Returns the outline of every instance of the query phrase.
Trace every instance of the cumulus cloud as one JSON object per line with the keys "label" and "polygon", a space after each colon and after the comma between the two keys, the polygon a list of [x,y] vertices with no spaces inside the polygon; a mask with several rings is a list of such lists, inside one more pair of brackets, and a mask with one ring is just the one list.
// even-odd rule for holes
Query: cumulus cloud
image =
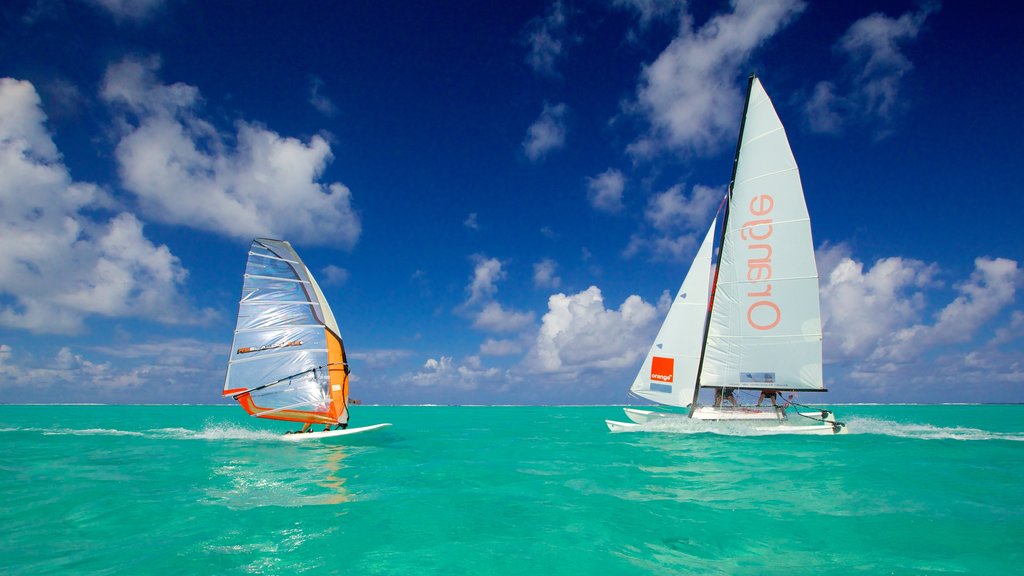
{"label": "cumulus cloud", "polygon": [[716,207],[720,204],[725,192],[724,187],[714,188],[701,185],[697,185],[692,188],[689,195],[684,194],[682,185],[677,185],[651,197],[645,210],[645,228],[631,236],[630,242],[622,254],[627,257],[631,257],[642,251],[649,251],[654,259],[686,261],[693,256],[700,240],[710,224]]}
{"label": "cumulus cloud", "polygon": [[741,66],[755,50],[796,18],[804,8],[804,3],[798,0],[733,0],[731,12],[714,16],[699,29],[695,29],[692,15],[684,14],[678,35],[653,63],[644,67],[632,109],[645,116],[650,126],[647,134],[631,144],[627,150],[636,157],[649,157],[665,149],[698,153],[714,151],[725,142],[733,141],[743,99],[737,78]]}
{"label": "cumulus cloud", "polygon": [[0,307],[0,324],[43,333],[73,333],[82,330],[85,318],[91,315],[114,317],[141,317],[168,323],[202,322],[210,319],[214,312],[192,310],[182,291],[187,272],[166,246],[157,246],[144,236],[142,223],[131,213],[123,212],[103,223],[83,214],[105,204],[103,192],[95,185],[73,181],[47,129],[39,97],[31,83],[7,78],[0,80],[0,206],[0,236],[5,248],[0,254],[0,293],[12,296],[13,303]]}
{"label": "cumulus cloud", "polygon": [[478,222],[478,214],[475,212],[469,214],[463,222],[464,226],[472,230],[479,230],[480,226]]}
{"label": "cumulus cloud", "polygon": [[550,296],[548,303],[548,311],[543,317],[540,329],[524,363],[525,370],[532,372],[573,377],[584,371],[594,369],[619,369],[636,365],[649,346],[660,319],[657,309],[638,296],[630,296],[616,309],[606,309],[601,291],[595,285],[581,292],[570,295],[560,293]]}
{"label": "cumulus cloud", "polygon": [[487,302],[476,314],[473,323],[473,327],[482,330],[496,332],[516,332],[533,325],[534,315],[532,311],[526,312],[519,312],[512,310],[506,310],[499,302]]}
{"label": "cumulus cloud", "polygon": [[946,304],[936,303],[947,290],[939,278],[944,275],[937,265],[899,257],[880,258],[869,266],[853,258],[847,246],[826,246],[818,251],[824,343],[824,359],[839,394],[863,400],[882,398],[911,400],[956,401],[973,400],[954,384],[982,381],[993,386],[985,399],[994,400],[1015,398],[1012,386],[1024,382],[1024,354],[1010,344],[1020,337],[1024,316],[1019,310],[1006,311],[1013,305],[1022,277],[1018,262],[1004,258],[977,257],[970,278],[953,283],[956,296]]}
{"label": "cumulus cloud", "polygon": [[479,357],[468,357],[463,363],[456,363],[451,356],[441,356],[437,359],[429,358],[418,371],[401,377],[401,381],[406,381],[416,386],[431,387],[437,386],[452,387],[467,390],[475,389],[483,383],[494,380],[500,376],[501,372],[496,368],[485,368],[480,365]]}
{"label": "cumulus cloud", "polygon": [[548,257],[534,264],[534,286],[538,288],[558,288],[561,283],[561,278],[556,275],[557,264]]}
{"label": "cumulus cloud", "polygon": [[482,255],[475,255],[473,258],[475,262],[474,270],[470,283],[467,287],[468,297],[464,305],[471,306],[491,299],[497,291],[496,283],[506,277],[506,273],[503,269],[502,264],[497,258],[488,258]]}
{"label": "cumulus cloud", "polygon": [[853,259],[845,246],[827,247],[818,253],[822,319],[826,361],[834,361],[866,357],[878,346],[881,339],[916,320],[926,304],[924,290],[934,284],[937,267],[917,260],[892,257],[880,259],[865,271],[864,264]]}
{"label": "cumulus cloud", "polygon": [[561,0],[556,0],[550,7],[544,17],[535,18],[527,25],[526,42],[528,50],[526,62],[536,73],[547,76],[558,76],[556,67],[563,55],[568,43],[572,41],[568,35],[567,28],[569,11]]}
{"label": "cumulus cloud", "polygon": [[531,312],[520,312],[507,309],[494,299],[498,289],[496,284],[507,276],[500,261],[495,258],[488,258],[482,255],[476,255],[474,270],[470,283],[466,288],[467,300],[456,310],[473,317],[473,327],[481,330],[499,332],[514,332],[532,325],[535,315]]}
{"label": "cumulus cloud", "polygon": [[1003,258],[977,258],[970,278],[956,285],[957,297],[938,312],[932,324],[919,323],[902,329],[883,341],[883,345],[873,352],[872,359],[902,362],[910,361],[922,351],[944,344],[966,343],[974,339],[980,328],[996,317],[1008,305],[1014,301],[1017,286],[1021,283],[1021,274],[1016,261]]}
{"label": "cumulus cloud", "polygon": [[609,213],[619,213],[623,207],[623,196],[625,185],[625,178],[621,171],[614,169],[609,169],[595,177],[588,179],[588,198],[592,207],[597,210]]}
{"label": "cumulus cloud", "polygon": [[566,128],[565,124],[568,107],[563,103],[552,105],[545,103],[542,111],[539,117],[528,129],[526,137],[523,142],[524,153],[532,161],[538,161],[550,152],[561,148],[565,146]]}
{"label": "cumulus cloud", "polygon": [[[223,379],[223,366],[229,351],[227,345],[185,338],[94,347],[87,353],[64,346],[51,355],[35,356],[19,348],[0,344],[0,387],[5,397],[22,402],[194,402],[197,398],[215,402],[220,399],[219,388],[209,386]],[[103,356],[106,360],[97,360],[96,355]]]}
{"label": "cumulus cloud", "polygon": [[925,3],[915,12],[908,12],[895,19],[880,13],[874,13],[855,22],[835,44],[834,51],[846,61],[845,73],[838,82],[822,81],[816,85],[805,107],[808,124],[813,131],[834,133],[841,131],[848,121],[877,120],[886,126],[905,105],[899,99],[904,78],[913,70],[913,65],[902,49],[919,36],[929,15],[938,10],[938,3]]}
{"label": "cumulus cloud", "polygon": [[136,196],[143,212],[152,219],[172,224],[189,226],[243,240],[258,236],[282,237],[301,243],[353,247],[361,232],[360,221],[351,204],[351,191],[340,183],[322,183],[318,181],[332,155],[328,142],[318,135],[306,142],[280,135],[256,124],[239,120],[236,134],[223,134],[197,114],[202,100],[198,88],[181,83],[162,84],[156,74],[160,66],[159,59],[127,58],[107,68],[100,96],[120,114],[121,136],[115,151],[122,185]]}

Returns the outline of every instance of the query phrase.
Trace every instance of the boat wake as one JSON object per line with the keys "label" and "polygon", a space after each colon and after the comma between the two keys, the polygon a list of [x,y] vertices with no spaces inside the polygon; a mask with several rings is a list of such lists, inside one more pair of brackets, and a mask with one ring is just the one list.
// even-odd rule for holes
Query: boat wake
{"label": "boat wake", "polygon": [[1010,441],[1024,441],[1024,433],[1005,433],[988,431],[976,428],[958,427],[945,427],[923,424],[900,423],[886,420],[871,418],[851,418],[846,420],[849,434],[869,434],[926,440],[948,440],[971,441],[1003,440]]}
{"label": "boat wake", "polygon": [[37,433],[46,436],[115,436],[136,437],[153,439],[218,441],[229,440],[252,441],[281,440],[281,434],[265,430],[255,430],[233,425],[209,424],[198,430],[177,427],[142,430],[125,430],[106,428],[73,429],[67,428],[48,428],[34,427],[16,428],[10,427],[0,428],[0,433]]}

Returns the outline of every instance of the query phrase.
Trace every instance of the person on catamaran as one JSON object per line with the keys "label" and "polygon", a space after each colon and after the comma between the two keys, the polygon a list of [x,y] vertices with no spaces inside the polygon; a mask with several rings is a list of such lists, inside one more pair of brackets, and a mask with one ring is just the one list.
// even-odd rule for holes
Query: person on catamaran
{"label": "person on catamaran", "polygon": [[723,400],[727,400],[734,406],[738,406],[738,403],[734,395],[735,388],[715,388],[715,394],[714,405],[718,407],[722,406]]}
{"label": "person on catamaran", "polygon": [[771,403],[773,407],[778,407],[777,400],[779,393],[777,390],[763,389],[760,395],[756,405],[760,407],[765,399],[770,399]]}

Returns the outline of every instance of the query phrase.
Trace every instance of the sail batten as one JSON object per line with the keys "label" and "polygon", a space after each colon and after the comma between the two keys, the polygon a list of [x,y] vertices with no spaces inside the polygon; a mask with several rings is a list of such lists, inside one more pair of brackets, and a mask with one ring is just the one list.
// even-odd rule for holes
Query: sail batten
{"label": "sail batten", "polygon": [[337,323],[314,277],[288,242],[261,238],[252,241],[243,278],[242,294],[224,386],[224,395],[236,398],[246,411],[255,416],[283,420],[326,423],[347,422],[348,380],[347,362]]}
{"label": "sail batten", "polygon": [[247,274],[243,277],[251,278],[272,279],[276,281],[283,282],[296,282],[298,283],[309,284],[309,282],[298,278],[295,279],[281,278],[273,276],[259,275],[255,275]]}

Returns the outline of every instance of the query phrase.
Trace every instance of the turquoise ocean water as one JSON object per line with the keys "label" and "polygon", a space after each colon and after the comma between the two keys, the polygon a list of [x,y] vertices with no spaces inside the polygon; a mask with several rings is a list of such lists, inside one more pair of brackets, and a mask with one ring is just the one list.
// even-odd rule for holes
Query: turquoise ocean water
{"label": "turquoise ocean water", "polygon": [[617,407],[354,407],[353,426],[388,421],[395,426],[354,438],[349,445],[284,443],[278,436],[288,425],[250,419],[235,406],[0,406],[0,574],[474,574],[802,574],[823,571],[842,574],[1020,574],[1024,563],[1024,406],[843,406],[836,409],[852,433],[825,437],[721,435],[683,426],[672,433],[608,433],[603,419],[624,419]]}

